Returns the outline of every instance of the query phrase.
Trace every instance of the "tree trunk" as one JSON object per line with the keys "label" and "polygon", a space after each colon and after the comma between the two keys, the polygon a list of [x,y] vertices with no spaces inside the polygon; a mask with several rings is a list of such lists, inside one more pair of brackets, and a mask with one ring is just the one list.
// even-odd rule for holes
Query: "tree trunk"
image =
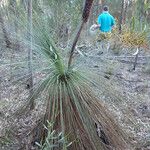
{"label": "tree trunk", "polygon": [[4,38],[6,45],[6,47],[10,48],[11,47],[11,43],[9,38],[7,30],[5,26],[4,20],[0,11],[0,23],[2,30]]}
{"label": "tree trunk", "polygon": [[73,42],[71,49],[70,55],[68,63],[68,68],[69,68],[72,62],[74,51],[76,45],[82,30],[84,25],[84,21],[82,21],[80,25],[76,35]]}
{"label": "tree trunk", "polygon": [[30,45],[28,51],[28,70],[29,78],[28,82],[29,81],[28,85],[30,90],[29,97],[30,95],[30,108],[31,110],[34,109],[35,105],[34,98],[32,97],[33,95],[33,79],[32,64],[32,0],[28,0],[28,17],[27,15],[28,21],[28,39],[30,43]]}
{"label": "tree trunk", "polygon": [[72,61],[75,48],[76,45],[80,35],[85,23],[87,23],[89,17],[93,2],[93,0],[85,0],[84,8],[83,11],[82,16],[82,20],[76,35],[73,42],[71,49],[70,55],[68,63],[68,69],[71,65]]}
{"label": "tree trunk", "polygon": [[122,31],[122,26],[123,20],[124,10],[125,6],[124,8],[125,4],[125,0],[122,0],[121,12],[119,22],[119,33],[123,32]]}
{"label": "tree trunk", "polygon": [[123,24],[127,23],[126,22],[126,19],[128,6],[128,0],[127,2],[126,0],[125,4],[124,8],[125,6],[124,11],[123,20]]}
{"label": "tree trunk", "polygon": [[18,38],[20,37],[17,37],[18,33],[18,22],[17,21],[19,17],[19,12],[17,8],[17,4],[16,0],[11,1],[13,0],[9,0],[10,10],[12,14],[13,12],[14,17],[14,21],[15,33],[15,42],[14,40],[15,44],[14,42],[15,46],[15,49],[18,50],[19,50],[20,46],[18,41],[20,40]]}

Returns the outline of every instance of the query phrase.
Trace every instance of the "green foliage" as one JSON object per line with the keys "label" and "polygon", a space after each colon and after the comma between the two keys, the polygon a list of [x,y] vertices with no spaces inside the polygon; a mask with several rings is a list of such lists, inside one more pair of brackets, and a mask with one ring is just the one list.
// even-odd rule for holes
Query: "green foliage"
{"label": "green foliage", "polygon": [[[61,145],[65,142],[67,141],[63,139],[67,137],[62,137],[62,132],[61,132],[57,134],[55,129],[54,131],[53,129],[54,123],[49,123],[51,122],[47,121],[48,125],[43,127],[48,131],[47,136],[45,140],[44,144],[41,144],[37,142],[35,143],[40,149],[41,150],[52,150],[59,147],[59,145]],[[72,143],[72,142],[70,143],[66,143],[66,148],[70,146]]]}

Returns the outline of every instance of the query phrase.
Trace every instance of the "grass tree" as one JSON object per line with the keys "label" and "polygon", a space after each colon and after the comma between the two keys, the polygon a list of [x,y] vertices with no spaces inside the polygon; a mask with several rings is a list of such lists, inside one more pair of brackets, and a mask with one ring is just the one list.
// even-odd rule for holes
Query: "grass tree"
{"label": "grass tree", "polygon": [[[61,140],[63,140],[63,144],[59,145],[59,149],[69,149],[73,150],[82,149],[96,150],[103,149],[115,148],[117,149],[126,148],[126,136],[115,122],[110,114],[107,110],[107,108],[102,105],[100,100],[95,96],[90,87],[92,83],[86,78],[84,74],[72,67],[69,67],[64,64],[62,58],[60,57],[59,50],[54,43],[50,36],[46,31],[46,28],[38,28],[38,35],[34,35],[37,47],[35,48],[38,52],[44,56],[43,59],[48,61],[49,67],[44,70],[46,74],[42,81],[37,86],[34,90],[34,97],[41,95],[46,95],[47,104],[45,113],[43,121],[43,124],[47,125],[47,120],[54,123],[52,131],[55,130],[57,133],[62,132]],[[40,137],[44,142],[47,135],[47,131],[43,127]],[[73,143],[67,148],[69,142]],[[54,138],[52,143],[56,143]]]}
{"label": "grass tree", "polygon": [[[95,95],[91,88],[92,81],[89,80],[84,74],[77,70],[72,66],[72,62],[74,51],[75,46],[77,42],[84,24],[87,22],[93,0],[86,0],[83,12],[81,24],[78,31],[76,35],[72,46],[68,64],[65,64],[60,54],[60,51],[55,44],[48,30],[48,26],[41,19],[33,24],[33,32],[32,36],[34,41],[33,49],[42,56],[44,61],[47,62],[47,67],[42,69],[45,75],[41,82],[37,84],[34,90],[32,97],[36,98],[40,96],[46,98],[47,103],[45,113],[43,120],[43,124],[47,126],[48,121],[53,123],[52,132],[54,129],[56,133],[61,133],[61,144],[58,145],[57,149],[66,150],[66,149],[77,150],[84,149],[93,150],[118,149],[127,149],[127,137],[121,129],[114,120],[110,113],[107,109],[102,103]],[[48,134],[46,129],[44,128],[38,132],[40,132],[40,139],[44,142]],[[55,143],[56,139],[52,139],[52,143]],[[72,142],[69,146],[69,148],[67,144]]]}

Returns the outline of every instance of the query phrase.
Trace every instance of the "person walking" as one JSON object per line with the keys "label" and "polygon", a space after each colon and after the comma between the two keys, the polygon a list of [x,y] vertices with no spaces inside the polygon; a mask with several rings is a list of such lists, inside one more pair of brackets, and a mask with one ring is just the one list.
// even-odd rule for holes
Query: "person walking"
{"label": "person walking", "polygon": [[103,12],[98,16],[97,23],[99,23],[95,26],[94,27],[96,30],[98,27],[101,33],[100,32],[100,37],[103,41],[104,40],[102,44],[102,48],[104,49],[104,45],[106,45],[107,53],[108,51],[110,46],[109,39],[111,36],[111,32],[115,24],[115,20],[113,16],[109,13],[109,9],[108,6],[104,6],[103,8]]}
{"label": "person walking", "polygon": [[109,9],[108,6],[104,6],[103,8],[103,12],[98,16],[98,21],[97,19],[98,25],[98,26],[101,32],[107,33],[111,32],[112,29],[115,24],[115,20],[113,16],[109,13]]}

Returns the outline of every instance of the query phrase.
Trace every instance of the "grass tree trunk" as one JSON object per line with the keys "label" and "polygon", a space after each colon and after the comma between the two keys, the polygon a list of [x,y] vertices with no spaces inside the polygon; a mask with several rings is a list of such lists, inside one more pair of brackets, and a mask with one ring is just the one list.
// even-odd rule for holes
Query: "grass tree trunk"
{"label": "grass tree trunk", "polygon": [[31,37],[32,33],[32,0],[28,0],[28,15],[27,13],[28,17],[27,15],[28,21],[28,37],[30,45],[28,49],[28,70],[29,78],[28,82],[29,80],[28,84],[30,92],[29,95],[30,93],[30,107],[31,111],[33,108],[34,110],[35,104],[33,97],[32,98],[33,92],[33,79],[32,64],[32,35]]}

